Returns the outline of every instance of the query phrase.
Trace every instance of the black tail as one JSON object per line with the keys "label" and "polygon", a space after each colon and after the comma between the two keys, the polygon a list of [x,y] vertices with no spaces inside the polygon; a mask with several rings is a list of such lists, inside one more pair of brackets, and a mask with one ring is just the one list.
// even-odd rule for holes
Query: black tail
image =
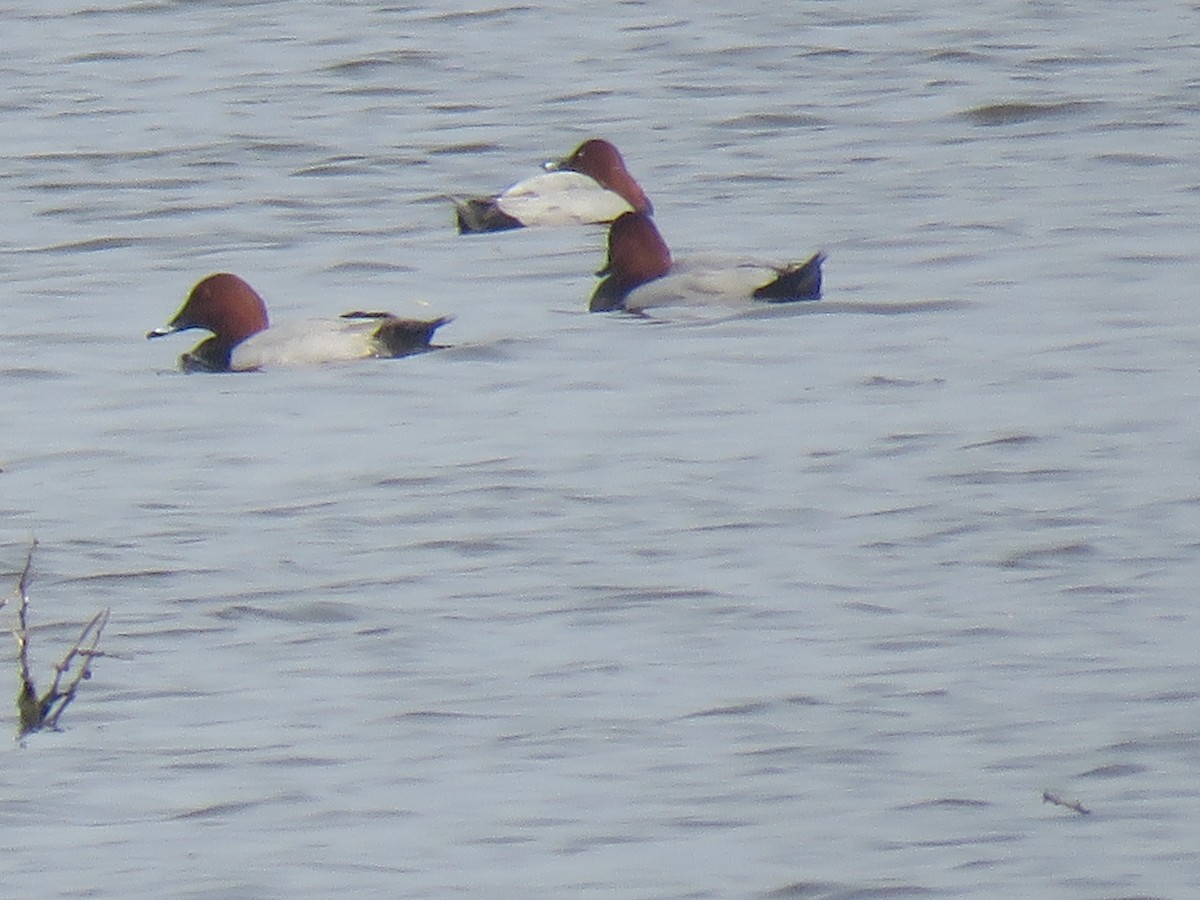
{"label": "black tail", "polygon": [[381,347],[387,351],[385,355],[399,357],[438,348],[431,341],[437,329],[450,321],[452,317],[447,316],[429,320],[402,319],[391,317],[383,322],[375,333],[375,337]]}
{"label": "black tail", "polygon": [[825,255],[819,252],[802,264],[788,266],[781,270],[777,279],[755,291],[753,296],[757,299],[777,303],[821,299],[822,277],[821,267],[825,259]]}
{"label": "black tail", "polygon": [[464,234],[503,231],[523,227],[521,222],[500,210],[491,198],[473,198],[455,202],[456,219],[459,233]]}

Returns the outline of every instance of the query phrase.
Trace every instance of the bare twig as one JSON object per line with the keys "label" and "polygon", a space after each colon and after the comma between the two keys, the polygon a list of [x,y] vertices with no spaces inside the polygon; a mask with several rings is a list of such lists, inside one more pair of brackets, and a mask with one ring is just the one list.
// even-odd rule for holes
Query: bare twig
{"label": "bare twig", "polygon": [[1043,791],[1043,802],[1048,803],[1069,809],[1081,815],[1091,815],[1091,810],[1085,807],[1078,801],[1073,801],[1064,799],[1048,791]]}
{"label": "bare twig", "polygon": [[[85,625],[79,637],[55,668],[55,676],[49,689],[39,697],[30,669],[28,615],[29,598],[28,589],[31,577],[33,552],[37,545],[36,539],[32,542],[25,565],[18,582],[19,604],[17,615],[18,624],[13,633],[17,644],[21,686],[17,698],[20,735],[47,728],[56,730],[59,717],[74,698],[79,684],[90,677],[93,660],[106,655],[97,649],[101,634],[108,620],[110,609],[101,610]],[[62,688],[64,678],[68,680]]]}
{"label": "bare twig", "polygon": [[[106,608],[99,612],[86,624],[79,637],[60,663],[55,666],[55,677],[41,704],[46,710],[42,727],[55,729],[60,716],[72,700],[81,681],[90,679],[92,660],[106,655],[96,649],[102,632],[109,618],[110,610]],[[59,690],[60,680],[68,673],[72,673],[64,691]],[[79,661],[72,672],[77,656]]]}
{"label": "bare twig", "polygon": [[18,581],[18,596],[19,604],[17,612],[18,624],[17,628],[13,633],[17,644],[21,686],[17,701],[20,721],[20,733],[24,734],[36,728],[42,717],[35,687],[31,676],[28,655],[28,640],[27,617],[29,599],[28,588],[32,570],[32,560],[37,541],[33,539],[22,571]]}

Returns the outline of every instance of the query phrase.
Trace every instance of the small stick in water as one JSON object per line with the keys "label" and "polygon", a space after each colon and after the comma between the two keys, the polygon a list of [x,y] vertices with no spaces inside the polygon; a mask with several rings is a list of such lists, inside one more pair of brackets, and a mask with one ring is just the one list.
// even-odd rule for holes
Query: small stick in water
{"label": "small stick in water", "polygon": [[1043,802],[1063,807],[1071,810],[1081,815],[1091,815],[1091,810],[1085,807],[1078,801],[1073,801],[1064,799],[1048,791],[1043,791]]}
{"label": "small stick in water", "polygon": [[[102,609],[85,625],[79,637],[55,668],[55,676],[49,689],[39,697],[31,672],[29,650],[28,610],[29,603],[28,587],[31,576],[33,552],[38,543],[34,539],[18,582],[19,606],[17,612],[17,628],[12,632],[17,644],[21,686],[17,699],[20,737],[40,729],[56,729],[60,716],[74,698],[79,685],[82,681],[91,677],[92,661],[106,654],[97,649],[101,634],[109,616],[109,609]],[[68,682],[63,686],[64,676]]]}

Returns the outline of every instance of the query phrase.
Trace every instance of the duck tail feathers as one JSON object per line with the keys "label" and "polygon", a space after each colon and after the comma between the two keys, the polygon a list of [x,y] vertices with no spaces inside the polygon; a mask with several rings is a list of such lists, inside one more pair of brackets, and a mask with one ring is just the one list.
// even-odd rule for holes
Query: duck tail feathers
{"label": "duck tail feathers", "polygon": [[451,321],[452,317],[444,316],[429,320],[422,320],[391,318],[383,322],[375,333],[375,338],[389,357],[400,357],[439,348],[431,342],[437,329]]}
{"label": "duck tail feathers", "polygon": [[754,293],[754,298],[770,302],[788,302],[820,299],[822,288],[822,265],[826,258],[824,252],[818,252],[805,262],[801,264],[790,265],[780,270],[779,275],[774,281],[757,289]]}
{"label": "duck tail feathers", "polygon": [[454,201],[457,227],[460,234],[482,233],[508,230],[524,227],[520,221],[500,210],[492,198],[471,198]]}

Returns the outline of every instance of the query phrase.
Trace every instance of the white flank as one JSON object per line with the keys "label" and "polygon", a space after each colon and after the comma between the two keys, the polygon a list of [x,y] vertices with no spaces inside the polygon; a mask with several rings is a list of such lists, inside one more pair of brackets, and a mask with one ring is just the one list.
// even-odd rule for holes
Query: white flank
{"label": "white flank", "polygon": [[633,208],[619,195],[602,187],[590,177],[576,172],[556,171],[534,176],[517,183],[502,193],[495,202],[501,211],[528,226],[535,225],[558,226],[609,222]]}

